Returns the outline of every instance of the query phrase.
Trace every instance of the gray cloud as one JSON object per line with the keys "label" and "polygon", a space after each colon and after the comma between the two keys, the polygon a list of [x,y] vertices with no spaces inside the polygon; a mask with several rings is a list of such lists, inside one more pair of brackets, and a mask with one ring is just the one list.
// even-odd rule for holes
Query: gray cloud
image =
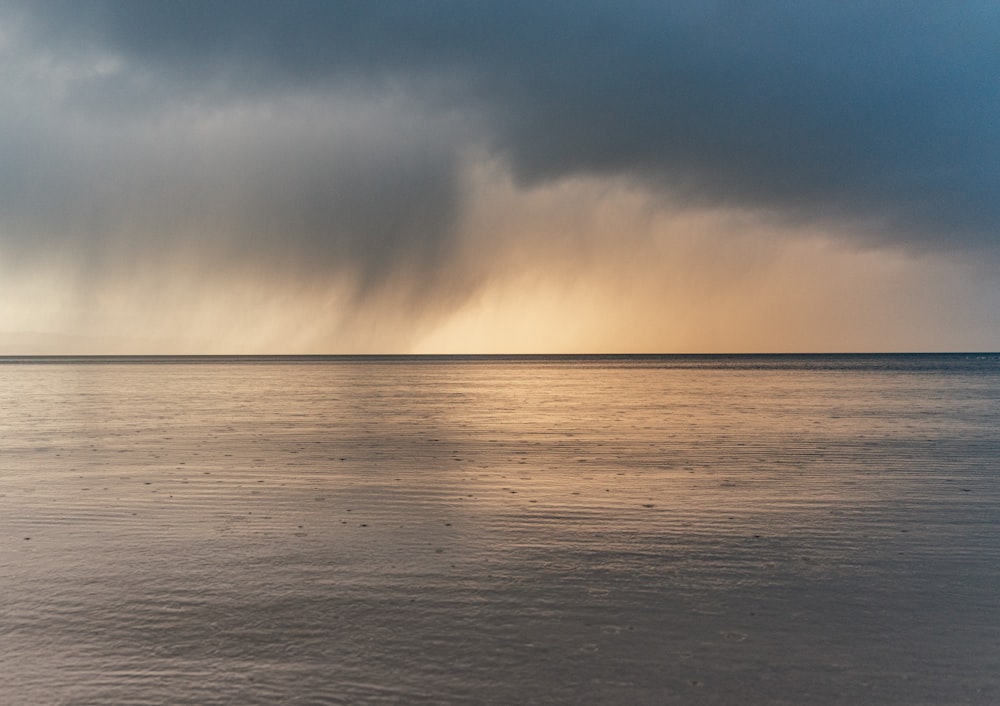
{"label": "gray cloud", "polygon": [[[361,3],[291,2],[33,2],[19,7],[36,38],[64,52],[98,48],[122,55],[145,78],[145,90],[164,100],[228,101],[273,97],[292,89],[320,91],[349,84],[387,88],[400,83],[438,109],[466,111],[478,119],[480,138],[509,159],[518,176],[527,183],[583,172],[631,175],[703,202],[760,206],[807,218],[814,214],[878,219],[889,227],[883,234],[947,245],[995,242],[1000,224],[1000,127],[1000,54],[995,47],[1000,8],[989,2],[699,2],[676,3],[618,2],[395,2]],[[105,106],[121,77],[111,76],[80,86],[78,100],[98,95]]]}
{"label": "gray cloud", "polygon": [[128,264],[131,259],[164,256],[177,251],[197,252],[201,258],[234,264],[265,260],[278,271],[289,267],[319,275],[326,271],[351,268],[363,287],[380,285],[398,265],[433,275],[453,237],[459,194],[456,153],[446,121],[429,122],[407,101],[385,100],[374,106],[364,100],[302,100],[286,100],[279,108],[251,103],[216,111],[182,111],[133,122],[88,115],[21,126],[0,136],[0,148],[5,155],[0,194],[6,255],[28,259],[57,257],[62,249],[81,266],[95,271]]}
{"label": "gray cloud", "polygon": [[404,271],[425,301],[459,296],[439,282],[465,293],[475,286],[452,267],[463,209],[462,156],[479,149],[505,161],[522,187],[575,176],[620,177],[675,202],[760,209],[791,220],[861,222],[869,240],[919,248],[996,250],[1000,234],[1000,54],[995,47],[1000,8],[989,2],[578,2],[398,2],[350,3],[250,0],[139,2],[126,0],[0,2],[0,46],[7,64],[0,125],[0,238],[6,258],[47,258],[62,253],[90,271],[184,250],[226,266],[262,262],[318,277],[349,271],[363,292],[377,289]]}

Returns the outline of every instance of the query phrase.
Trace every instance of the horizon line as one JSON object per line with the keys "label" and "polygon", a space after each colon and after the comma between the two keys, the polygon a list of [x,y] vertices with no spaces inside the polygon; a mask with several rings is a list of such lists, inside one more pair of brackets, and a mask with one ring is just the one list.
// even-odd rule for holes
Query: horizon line
{"label": "horizon line", "polygon": [[742,357],[802,357],[914,356],[1000,356],[1000,351],[983,350],[949,351],[842,351],[782,352],[633,352],[519,353],[204,353],[89,353],[85,354],[13,353],[0,353],[0,362],[11,362],[21,360],[92,360],[115,359],[300,359],[421,358],[593,358]]}

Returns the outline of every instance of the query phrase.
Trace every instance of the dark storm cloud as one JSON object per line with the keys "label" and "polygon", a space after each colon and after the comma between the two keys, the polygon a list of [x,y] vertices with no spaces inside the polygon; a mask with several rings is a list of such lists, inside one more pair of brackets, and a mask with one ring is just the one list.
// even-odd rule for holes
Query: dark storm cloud
{"label": "dark storm cloud", "polygon": [[108,267],[184,251],[231,264],[264,259],[277,269],[288,267],[317,274],[333,266],[349,267],[362,284],[378,284],[399,265],[431,273],[448,240],[457,207],[458,187],[453,154],[439,128],[425,125],[416,116],[372,115],[371,108],[343,111],[327,105],[285,105],[278,114],[250,109],[246,115],[225,115],[217,128],[209,117],[190,125],[184,120],[129,126],[114,122],[104,128],[91,122],[70,131],[25,127],[0,144],[8,159],[2,183],[7,254],[51,258],[65,249],[78,265],[98,274]]}
{"label": "dark storm cloud", "polygon": [[[311,247],[322,242],[329,223],[350,234],[340,252],[365,250],[366,237],[384,245],[364,254],[371,261],[416,237],[413,253],[443,248],[455,216],[454,158],[463,142],[484,145],[507,160],[522,185],[578,174],[623,176],[694,203],[761,207],[798,219],[861,219],[872,238],[935,247],[994,245],[1000,238],[1000,6],[991,2],[561,2],[400,2],[138,1],[33,2],[6,4],[26,45],[64,57],[104,51],[123,58],[125,70],[75,82],[68,94],[70,104],[119,125],[180,102],[203,109],[246,102],[280,102],[288,94],[337,95],[343,91],[407,95],[428,125],[461,116],[466,129],[419,149],[404,139],[388,142],[404,156],[398,173],[390,157],[365,167],[362,155],[349,162],[365,179],[323,161],[323,148],[310,156],[291,193],[270,181],[260,193],[276,188],[270,207]],[[355,207],[382,194],[388,180],[388,206]],[[241,179],[240,174],[219,173],[218,180]],[[427,143],[419,128],[407,138]],[[387,127],[397,135],[405,120]]]}

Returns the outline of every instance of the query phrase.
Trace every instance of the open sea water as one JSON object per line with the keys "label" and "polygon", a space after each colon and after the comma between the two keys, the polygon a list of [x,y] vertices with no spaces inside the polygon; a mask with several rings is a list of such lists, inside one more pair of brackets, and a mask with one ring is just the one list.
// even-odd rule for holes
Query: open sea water
{"label": "open sea water", "polygon": [[77,704],[1000,704],[1000,355],[243,358],[0,358],[0,703],[7,705]]}

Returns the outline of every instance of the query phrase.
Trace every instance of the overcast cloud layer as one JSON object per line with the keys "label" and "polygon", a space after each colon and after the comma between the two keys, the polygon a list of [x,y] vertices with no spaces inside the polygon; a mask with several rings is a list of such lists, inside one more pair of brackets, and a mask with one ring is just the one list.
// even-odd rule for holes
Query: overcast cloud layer
{"label": "overcast cloud layer", "polygon": [[[786,233],[831,233],[852,243],[994,261],[1000,248],[1000,6],[993,2],[497,2],[277,2],[245,0],[170,2],[9,0],[0,6],[0,262],[23,269],[60,262],[84,291],[155,263],[280,280],[347,283],[330,296],[359,313],[378,298],[415,319],[440,316],[466,304],[528,238],[546,239],[545,229],[469,228],[482,189],[511,180],[524,195],[559,183],[600,183],[642,194],[651,210],[726,209],[755,214]],[[588,237],[638,245],[612,226],[564,247],[578,257]]]}

